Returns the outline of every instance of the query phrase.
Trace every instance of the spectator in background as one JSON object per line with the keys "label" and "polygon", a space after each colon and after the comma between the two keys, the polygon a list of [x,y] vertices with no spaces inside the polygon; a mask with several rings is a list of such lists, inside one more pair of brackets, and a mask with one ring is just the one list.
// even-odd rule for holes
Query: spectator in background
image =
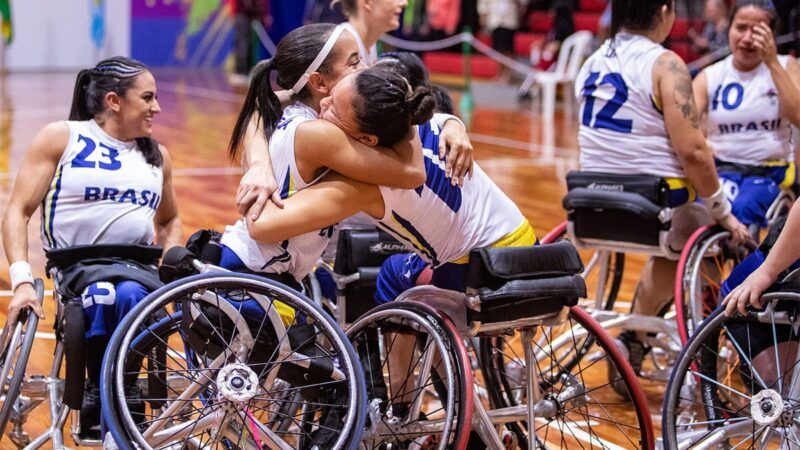
{"label": "spectator in background", "polygon": [[253,40],[253,34],[251,26],[251,21],[260,21],[267,28],[270,24],[270,19],[268,15],[269,5],[269,0],[229,0],[234,16],[234,37],[235,69],[229,78],[229,82],[235,86],[246,86],[248,82],[248,74],[259,58],[254,57],[255,47]]}
{"label": "spectator in background", "polygon": [[[514,57],[514,35],[520,24],[520,19],[523,15],[530,0],[478,0],[478,11],[482,28],[492,36],[492,45],[494,49],[509,57]],[[498,81],[507,82],[510,78],[510,73],[508,68],[501,64]]]}
{"label": "spectator in background", "polygon": [[555,13],[553,25],[547,35],[547,41],[542,48],[540,54],[536,67],[539,70],[545,71],[549,69],[558,55],[562,42],[575,31],[573,16],[574,5],[572,0],[555,0],[553,8]]}
{"label": "spectator in background", "polygon": [[729,26],[728,11],[728,6],[726,0],[705,0],[704,18],[706,22],[702,32],[698,34],[693,28],[689,28],[688,35],[693,45],[701,55],[715,52],[728,46],[728,30]]}

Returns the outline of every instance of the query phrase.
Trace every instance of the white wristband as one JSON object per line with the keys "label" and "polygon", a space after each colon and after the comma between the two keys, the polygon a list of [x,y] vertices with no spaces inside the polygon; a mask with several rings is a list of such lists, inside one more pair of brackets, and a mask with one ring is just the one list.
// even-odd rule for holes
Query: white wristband
{"label": "white wristband", "polygon": [[451,114],[441,113],[434,113],[433,118],[434,122],[440,130],[443,128],[447,121],[454,120],[458,122],[466,128],[463,122],[456,116]]}
{"label": "white wristband", "polygon": [[725,195],[722,186],[721,186],[715,193],[708,197],[700,197],[704,205],[713,219],[718,221],[731,213],[732,205]]}
{"label": "white wristband", "polygon": [[9,272],[11,281],[11,289],[13,293],[19,285],[27,283],[33,285],[34,283],[30,264],[25,261],[18,261],[11,264],[9,268]]}

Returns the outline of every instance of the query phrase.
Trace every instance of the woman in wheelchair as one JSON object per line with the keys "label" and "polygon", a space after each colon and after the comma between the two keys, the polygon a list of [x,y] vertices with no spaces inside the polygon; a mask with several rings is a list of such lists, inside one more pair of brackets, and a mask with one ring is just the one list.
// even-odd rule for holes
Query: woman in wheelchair
{"label": "woman in wheelchair", "polygon": [[[152,138],[152,120],[160,111],[154,77],[142,63],[124,57],[113,57],[79,73],[76,80],[69,120],[50,123],[40,130],[26,153],[3,219],[3,241],[10,268],[13,298],[8,307],[8,324],[14,324],[23,309],[29,308],[42,318],[45,314],[36,300],[28,257],[27,225],[37,206],[42,205],[41,236],[50,265],[59,268],[55,281],[62,301],[82,305],[85,336],[87,386],[81,408],[82,430],[98,429],[100,419],[99,386],[101,363],[106,344],[117,324],[147,293],[161,285],[154,269],[160,253],[144,247],[158,243],[167,248],[180,242],[181,230],[172,184],[170,159],[166,149]],[[102,255],[94,251],[92,246],[104,246]],[[131,386],[131,401],[135,402],[135,388]]]}
{"label": "woman in wheelchair", "polygon": [[[398,188],[412,188],[424,182],[424,164],[419,142],[410,125],[425,119],[431,112],[432,99],[425,89],[406,95],[407,84],[400,78],[376,78],[374,70],[357,74],[355,78],[374,82],[359,92],[351,91],[341,99],[342,107],[358,104],[364,107],[362,99],[375,95],[375,84],[379,79],[390,92],[376,98],[383,108],[362,112],[373,116],[371,127],[385,131],[379,142],[374,135],[361,134],[350,136],[330,122],[318,119],[322,102],[341,81],[361,67],[356,43],[349,31],[329,24],[316,24],[295,29],[280,42],[275,57],[257,68],[254,79],[232,134],[230,145],[231,157],[235,158],[241,146],[245,149],[245,163],[267,154],[273,177],[281,182],[280,197],[284,199],[318,183],[328,173],[334,171],[367,183],[388,185]],[[246,220],[239,220],[236,224],[227,227],[221,239],[222,248],[220,265],[228,269],[285,275],[289,284],[296,286],[312,269],[334,233],[333,222],[308,233],[297,233],[276,243],[253,241]],[[282,112],[268,80],[273,69],[277,71],[279,86],[291,88],[295,102]]]}
{"label": "woman in wheelchair", "polygon": [[693,86],[698,108],[707,123],[703,129],[715,154],[717,168],[726,196],[732,203],[733,213],[744,225],[767,226],[767,211],[782,189],[788,189],[795,181],[794,153],[791,126],[800,126],[800,64],[791,56],[777,55],[773,34],[778,18],[772,2],[761,0],[739,0],[733,10],[728,39],[732,54],[723,60],[705,69],[694,79]]}
{"label": "woman in wheelchair", "polygon": [[[665,178],[670,186],[673,213],[668,245],[678,252],[694,230],[716,220],[732,233],[735,241],[747,240],[747,229],[730,213],[731,207],[719,183],[711,152],[700,129],[700,118],[693,97],[691,79],[685,64],[678,55],[660,46],[669,34],[675,19],[674,0],[614,0],[612,12],[612,36],[583,64],[576,81],[576,93],[581,105],[581,122],[579,137],[581,170],[609,174],[644,174]],[[656,315],[671,299],[676,263],[662,257],[651,257],[643,269],[632,307],[634,314]],[[628,354],[635,371],[640,371],[646,350],[643,344],[645,333],[627,331],[620,335],[618,345]],[[702,204],[693,202],[695,193],[699,195]]]}

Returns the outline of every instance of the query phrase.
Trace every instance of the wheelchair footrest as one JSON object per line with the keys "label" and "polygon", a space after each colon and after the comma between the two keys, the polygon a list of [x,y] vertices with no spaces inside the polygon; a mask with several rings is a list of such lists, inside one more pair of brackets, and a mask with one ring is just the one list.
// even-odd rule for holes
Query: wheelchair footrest
{"label": "wheelchair footrest", "polygon": [[512,280],[495,289],[483,288],[478,290],[481,300],[480,313],[476,319],[483,323],[507,322],[513,320],[557,314],[562,308],[577,305],[578,299],[586,296],[586,287],[583,278],[579,275],[566,275],[557,277],[533,279]]}

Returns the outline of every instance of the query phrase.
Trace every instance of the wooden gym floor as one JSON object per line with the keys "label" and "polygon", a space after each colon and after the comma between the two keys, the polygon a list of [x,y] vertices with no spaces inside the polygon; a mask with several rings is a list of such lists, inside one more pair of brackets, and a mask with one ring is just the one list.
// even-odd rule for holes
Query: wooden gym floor
{"label": "wooden gym floor", "polygon": [[[229,163],[226,153],[227,142],[244,94],[232,89],[222,74],[158,69],[155,73],[162,112],[155,119],[155,137],[169,149],[173,162],[173,176],[185,237],[201,228],[221,229],[237,220],[234,197],[241,172],[238,167]],[[538,104],[517,104],[513,89],[482,84],[474,86],[475,108],[471,114],[470,134],[475,150],[475,159],[492,179],[520,206],[540,237],[565,218],[560,201],[565,192],[565,174],[578,166],[576,112],[568,108],[557,112],[554,124],[545,126],[537,109]],[[0,210],[6,204],[25,151],[38,129],[49,122],[67,119],[75,75],[71,73],[16,73],[0,75]],[[28,369],[29,374],[48,373],[53,351],[53,305],[50,297],[45,299],[47,318],[39,327],[40,337],[36,342]],[[28,232],[30,261],[36,276],[44,277],[44,256],[39,235],[39,212],[32,217]],[[660,410],[664,384],[645,382],[654,424],[660,429]],[[0,323],[5,323],[5,313],[9,297],[8,264],[4,256],[0,260]],[[33,438],[49,425],[48,415],[43,405],[30,418],[26,428]],[[628,265],[622,298],[629,299],[641,265],[640,260]],[[0,448],[15,448],[6,437],[0,444]],[[454,103],[459,104],[461,93],[453,91]]]}

